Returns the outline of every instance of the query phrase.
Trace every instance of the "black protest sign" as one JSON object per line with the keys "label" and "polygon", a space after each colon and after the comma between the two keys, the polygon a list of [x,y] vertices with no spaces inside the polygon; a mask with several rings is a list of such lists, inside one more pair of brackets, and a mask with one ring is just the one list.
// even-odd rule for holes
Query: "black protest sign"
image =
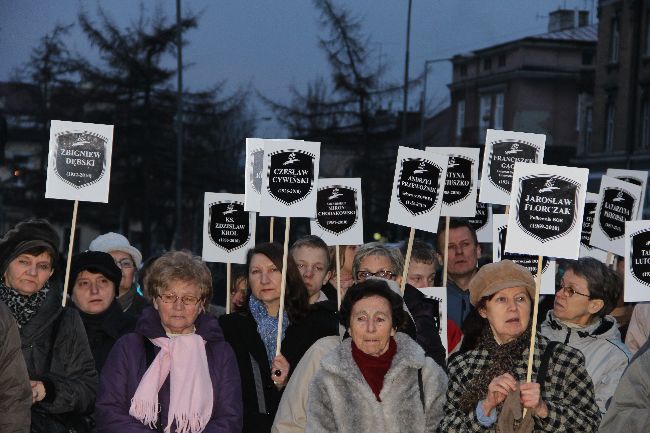
{"label": "black protest sign", "polygon": [[[539,256],[506,252],[505,248],[507,236],[507,226],[506,225],[498,227],[498,239],[499,257],[503,260],[510,260],[528,269],[534,277],[537,275],[538,261]],[[549,265],[549,261],[548,257],[543,257],[542,262],[542,273],[546,271]]]}
{"label": "black protest sign", "polygon": [[332,185],[318,190],[316,204],[316,220],[319,226],[324,230],[333,234],[338,235],[350,229],[358,219],[357,190],[353,188],[341,185]]}
{"label": "black protest sign", "polygon": [[315,157],[312,153],[297,149],[290,149],[273,152],[269,155],[269,163],[267,179],[267,188],[270,195],[280,202],[286,205],[290,205],[298,202],[306,198],[313,189],[315,173],[314,170],[314,163]]}
{"label": "black protest sign", "polygon": [[472,226],[476,232],[477,232],[485,228],[488,223],[489,219],[488,208],[488,204],[480,202],[477,202],[476,213],[475,217],[471,218],[468,218],[468,221]]}
{"label": "black protest sign", "polygon": [[609,240],[613,240],[622,238],[625,232],[625,222],[633,219],[636,201],[635,197],[626,190],[614,187],[608,187],[603,190],[602,195],[602,203],[600,207],[599,224],[602,231]]}
{"label": "black protest sign", "polygon": [[210,205],[209,210],[209,228],[210,240],[217,246],[229,252],[241,248],[249,242],[251,237],[250,222],[249,212],[245,211],[243,202],[221,201]]}
{"label": "black protest sign", "polygon": [[106,167],[107,148],[108,138],[95,133],[84,131],[64,131],[55,134],[55,150],[56,154],[55,165],[55,171],[58,177],[68,184],[76,188],[81,188],[93,184],[101,179],[104,174]]}
{"label": "black protest sign", "polygon": [[249,172],[249,181],[254,190],[258,193],[261,193],[262,180],[263,168],[263,162],[264,152],[263,148],[252,151],[250,156],[252,168]]}
{"label": "black protest sign", "polygon": [[538,147],[531,143],[518,140],[501,140],[492,143],[492,152],[488,161],[488,168],[487,172],[488,178],[491,184],[503,192],[510,194],[512,186],[512,180],[515,162],[529,162],[533,163],[537,161],[538,153]]}
{"label": "black protest sign", "polygon": [[516,210],[516,219],[519,226],[524,232],[542,242],[550,241],[566,235],[576,225],[580,184],[572,179],[554,175],[531,175],[520,178],[518,192],[518,206]]}
{"label": "black protest sign", "polygon": [[592,231],[593,223],[594,223],[597,206],[597,202],[586,202],[583,217],[581,236],[581,245],[586,248],[591,248],[590,241]]}
{"label": "black protest sign", "polygon": [[441,167],[426,159],[420,158],[406,158],[401,160],[401,168],[399,174],[397,188],[397,197],[401,205],[413,215],[419,215],[431,211],[436,205],[438,201],[439,191],[441,184],[442,167]]}
{"label": "black protest sign", "polygon": [[629,258],[630,262],[630,270],[633,277],[640,283],[650,287],[650,229],[646,229],[635,232],[631,235],[629,240],[631,247]]}
{"label": "black protest sign", "polygon": [[445,187],[443,195],[443,203],[449,207],[467,198],[472,191],[473,183],[473,178],[472,174],[474,161],[472,159],[462,156],[450,156],[446,176]]}

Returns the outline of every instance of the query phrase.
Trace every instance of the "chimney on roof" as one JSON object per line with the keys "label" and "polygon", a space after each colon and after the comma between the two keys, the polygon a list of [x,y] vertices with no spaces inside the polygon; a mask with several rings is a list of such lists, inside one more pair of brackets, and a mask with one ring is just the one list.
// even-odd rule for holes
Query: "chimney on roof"
{"label": "chimney on roof", "polygon": [[587,26],[589,23],[589,12],[586,10],[560,9],[549,13],[548,32],[555,32]]}

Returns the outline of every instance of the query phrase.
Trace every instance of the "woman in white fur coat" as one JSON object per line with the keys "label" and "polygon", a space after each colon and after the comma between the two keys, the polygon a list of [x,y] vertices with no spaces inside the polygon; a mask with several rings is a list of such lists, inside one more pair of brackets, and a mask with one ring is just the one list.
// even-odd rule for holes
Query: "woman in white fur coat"
{"label": "woman in white fur coat", "polygon": [[446,374],[431,358],[427,358],[418,344],[405,334],[397,332],[406,318],[401,297],[391,290],[384,280],[371,279],[349,287],[341,306],[341,320],[351,337],[323,358],[320,369],[310,384],[306,432],[370,432],[403,433],[434,431],[442,417],[447,383]]}

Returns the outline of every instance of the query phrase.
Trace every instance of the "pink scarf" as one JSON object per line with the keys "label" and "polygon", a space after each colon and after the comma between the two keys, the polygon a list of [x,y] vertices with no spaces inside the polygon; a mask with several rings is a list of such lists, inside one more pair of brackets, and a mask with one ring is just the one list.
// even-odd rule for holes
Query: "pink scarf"
{"label": "pink scarf", "polygon": [[203,431],[211,417],[213,404],[213,391],[208,366],[204,340],[198,334],[189,334],[171,338],[163,337],[151,339],[152,343],[161,349],[143,376],[132,399],[129,414],[153,429],[158,419],[158,393],[170,373],[170,401],[168,415],[168,424],[165,428],[165,433],[170,433],[172,423],[176,421],[176,432],[181,433],[199,433]]}

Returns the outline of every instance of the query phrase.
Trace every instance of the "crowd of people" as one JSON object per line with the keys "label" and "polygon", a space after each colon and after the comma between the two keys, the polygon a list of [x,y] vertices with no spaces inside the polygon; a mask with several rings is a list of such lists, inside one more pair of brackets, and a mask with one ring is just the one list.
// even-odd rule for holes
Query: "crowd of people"
{"label": "crowd of people", "polygon": [[[555,294],[541,300],[537,328],[533,328],[535,281],[529,270],[509,260],[480,265],[484,257],[473,226],[464,219],[452,218],[448,226],[440,224],[435,246],[416,239],[410,251],[382,243],[331,247],[314,235],[296,239],[285,260],[281,245],[260,242],[248,252],[246,266],[234,267],[230,288],[215,287],[209,266],[189,251],[172,251],[144,260],[141,253],[122,234],[105,233],[91,242],[88,250],[72,255],[65,307],[62,288],[54,277],[62,240],[48,221],[37,219],[21,222],[0,237],[0,432],[68,433],[177,432],[182,433],[451,432],[644,432],[650,430],[650,303],[624,305],[621,267],[611,268],[592,258],[560,261]],[[447,313],[440,311],[440,303],[417,289],[441,285],[446,281]],[[216,291],[230,291],[229,305],[214,305]],[[282,297],[283,258],[286,262],[286,286]],[[442,319],[447,329],[446,342],[441,340]],[[340,267],[333,265],[339,247]],[[440,272],[446,255],[447,275]],[[533,336],[534,356],[529,356]]]}

